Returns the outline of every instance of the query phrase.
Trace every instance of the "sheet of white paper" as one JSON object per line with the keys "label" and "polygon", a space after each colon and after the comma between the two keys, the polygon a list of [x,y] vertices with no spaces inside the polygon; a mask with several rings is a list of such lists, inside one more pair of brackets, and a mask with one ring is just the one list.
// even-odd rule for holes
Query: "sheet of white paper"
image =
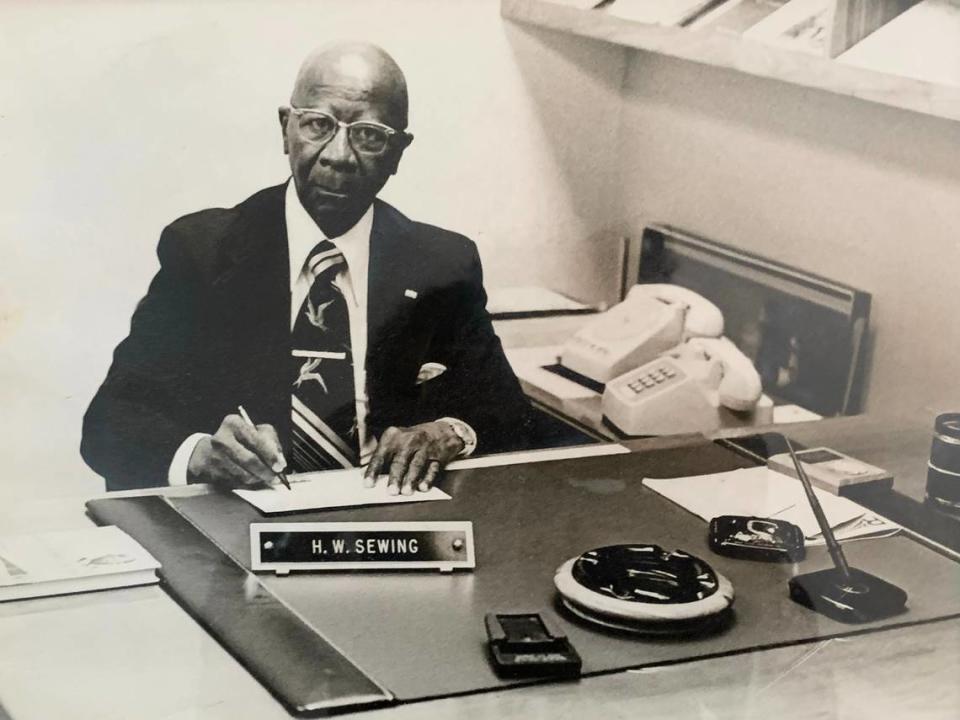
{"label": "sheet of white paper", "polygon": [[[877,539],[890,537],[896,534],[903,528],[888,519],[868,511],[864,515],[849,522],[834,528],[834,535],[838,541],[847,541],[859,539]],[[826,545],[821,533],[807,540],[806,545]]]}
{"label": "sheet of white paper", "polygon": [[350,468],[342,470],[298,474],[288,476],[292,488],[288,490],[280,484],[265,489],[251,490],[234,489],[236,494],[266,514],[317,509],[431,501],[452,499],[450,495],[435,487],[426,492],[415,492],[411,495],[392,495],[388,493],[386,477],[381,477],[374,488],[363,487],[363,468]]}
{"label": "sheet of white paper", "polygon": [[607,443],[538,450],[496,454],[458,460],[451,462],[446,468],[451,470],[514,465],[557,460],[630,453],[629,449],[624,446],[613,443]]}
{"label": "sheet of white paper", "polygon": [[[363,468],[351,468],[342,470],[288,475],[291,485],[290,491],[278,484],[266,489],[250,490],[233,490],[236,494],[266,514],[316,509],[439,500],[450,500],[450,495],[436,487],[427,492],[416,492],[411,495],[390,495],[387,491],[386,476],[382,477],[373,489],[363,487]],[[629,453],[629,449],[619,444],[595,444],[562,448],[491,455],[454,461],[447,466],[449,470],[466,469],[550,461],[555,460]]]}
{"label": "sheet of white paper", "polygon": [[[819,526],[808,502],[801,482],[763,466],[758,467],[690,477],[663,479],[646,478],[643,482],[652,489],[707,521],[719,515],[739,515],[782,519],[798,525],[806,537],[811,538],[820,534]],[[867,511],[850,500],[815,489],[816,495],[832,528],[862,517]]]}
{"label": "sheet of white paper", "polygon": [[547,288],[536,286],[501,286],[488,289],[487,311],[493,315],[514,312],[581,310],[589,308],[586,305]]}

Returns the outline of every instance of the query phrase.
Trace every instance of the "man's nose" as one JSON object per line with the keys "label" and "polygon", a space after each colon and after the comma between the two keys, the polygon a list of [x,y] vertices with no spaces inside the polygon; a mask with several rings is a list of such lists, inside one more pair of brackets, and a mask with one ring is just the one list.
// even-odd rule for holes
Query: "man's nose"
{"label": "man's nose", "polygon": [[356,155],[349,142],[347,129],[339,126],[334,135],[321,150],[319,157],[321,163],[342,171],[355,171],[358,166]]}

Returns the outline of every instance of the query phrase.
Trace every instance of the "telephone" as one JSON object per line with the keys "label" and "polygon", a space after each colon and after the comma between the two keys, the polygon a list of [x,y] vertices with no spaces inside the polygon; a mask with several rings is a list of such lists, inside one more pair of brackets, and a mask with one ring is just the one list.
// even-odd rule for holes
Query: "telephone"
{"label": "telephone", "polygon": [[720,310],[706,299],[687,289],[666,284],[651,284],[632,287],[624,301],[591,322],[574,335],[563,348],[559,359],[565,368],[605,386],[601,401],[603,418],[627,435],[653,435],[714,430],[730,424],[744,424],[738,414],[748,413],[756,407],[762,393],[761,380],[751,362],[723,333],[723,318]]}
{"label": "telephone", "polygon": [[721,311],[712,303],[689,289],[667,284],[634,285],[623,302],[610,309],[589,323],[568,340],[561,353],[560,361],[563,366],[596,382],[602,384],[653,359],[691,337],[720,337],[723,332],[723,319]]}

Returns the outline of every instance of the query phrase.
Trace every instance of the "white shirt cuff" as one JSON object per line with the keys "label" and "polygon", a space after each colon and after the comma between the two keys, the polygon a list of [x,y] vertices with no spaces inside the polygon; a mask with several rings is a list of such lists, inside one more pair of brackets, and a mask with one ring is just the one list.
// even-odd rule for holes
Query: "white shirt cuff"
{"label": "white shirt cuff", "polygon": [[200,440],[210,436],[205,433],[194,433],[185,439],[181,444],[175,453],[168,470],[168,486],[183,486],[187,484],[188,464],[192,454]]}
{"label": "white shirt cuff", "polygon": [[444,422],[448,424],[456,435],[460,438],[464,445],[463,449],[459,453],[457,457],[466,457],[472,454],[476,448],[477,444],[477,437],[473,428],[466,423],[458,419],[449,417],[438,418],[438,422]]}

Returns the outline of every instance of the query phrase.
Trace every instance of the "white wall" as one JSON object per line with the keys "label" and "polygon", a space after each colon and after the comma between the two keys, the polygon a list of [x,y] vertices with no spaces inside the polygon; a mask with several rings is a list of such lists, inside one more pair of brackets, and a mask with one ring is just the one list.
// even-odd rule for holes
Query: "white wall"
{"label": "white wall", "polygon": [[960,266],[958,124],[501,21],[496,0],[325,0],[321,2],[0,2],[0,305],[0,448],[7,462],[0,498],[24,494],[88,493],[102,487],[77,455],[81,417],[155,268],[154,248],[161,227],[182,213],[215,205],[230,205],[287,175],[275,117],[301,58],[314,45],[332,38],[367,38],[387,47],[408,73],[415,140],[384,196],[413,217],[464,232],[478,240],[490,285],[537,282],[589,299],[609,299],[616,273],[616,230],[659,219],[852,284],[873,293],[875,344],[868,399],[870,409],[945,407],[958,401],[960,325],[953,317],[954,272]]}
{"label": "white wall", "polygon": [[894,412],[956,408],[960,399],[960,324],[956,304],[960,265],[960,124],[838,96],[640,52],[632,52],[624,92],[622,145],[622,215],[635,233],[648,221],[663,221],[849,284],[871,293],[874,342],[866,408]]}
{"label": "white wall", "polygon": [[417,137],[383,196],[412,217],[467,233],[479,242],[489,285],[538,282],[584,297],[597,298],[600,280],[614,273],[615,244],[598,242],[613,206],[613,150],[626,52],[611,46],[556,37],[502,23],[497,0],[326,0],[322,2],[11,2],[0,3],[0,233],[4,260],[0,277],[0,400],[5,471],[0,497],[25,493],[90,492],[102,487],[77,456],[81,415],[108,367],[111,349],[125,335],[131,311],[156,268],[154,249],[161,228],[177,216],[204,207],[233,205],[258,189],[286,179],[275,108],[286,101],[300,59],[316,44],[338,38],[368,39],[387,47],[407,73],[411,96],[411,129]]}

